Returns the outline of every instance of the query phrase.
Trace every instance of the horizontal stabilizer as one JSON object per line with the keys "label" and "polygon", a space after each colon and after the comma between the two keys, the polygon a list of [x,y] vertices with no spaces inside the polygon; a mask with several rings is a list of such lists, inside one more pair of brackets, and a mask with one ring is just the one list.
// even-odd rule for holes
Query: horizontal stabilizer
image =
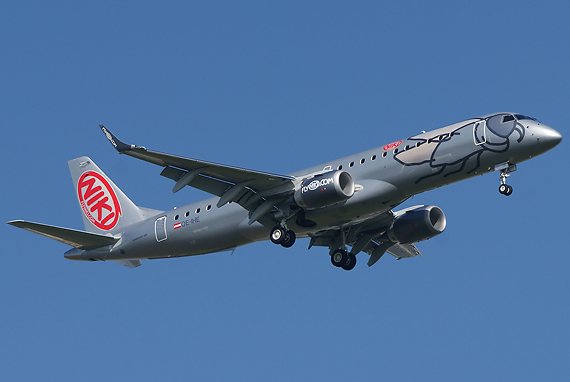
{"label": "horizontal stabilizer", "polygon": [[6,223],[49,238],[82,250],[92,249],[107,246],[116,243],[119,239],[110,236],[106,236],[77,230],[59,227],[37,223],[20,220],[17,220]]}

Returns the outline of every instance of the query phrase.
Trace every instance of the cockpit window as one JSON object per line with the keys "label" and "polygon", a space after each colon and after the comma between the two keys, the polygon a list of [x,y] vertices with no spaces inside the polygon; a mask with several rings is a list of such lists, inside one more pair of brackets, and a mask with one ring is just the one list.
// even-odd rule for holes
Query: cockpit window
{"label": "cockpit window", "polygon": [[531,120],[536,121],[536,119],[531,117],[522,115],[520,114],[516,114],[515,116],[517,120]]}
{"label": "cockpit window", "polygon": [[507,122],[512,121],[516,118],[512,115],[511,114],[503,116],[502,121],[502,123],[506,123]]}

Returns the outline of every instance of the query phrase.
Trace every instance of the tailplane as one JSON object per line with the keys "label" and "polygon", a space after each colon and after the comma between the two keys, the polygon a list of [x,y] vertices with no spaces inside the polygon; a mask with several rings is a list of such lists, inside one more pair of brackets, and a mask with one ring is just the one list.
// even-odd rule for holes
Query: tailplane
{"label": "tailplane", "polygon": [[49,238],[79,249],[84,250],[94,249],[115,244],[119,239],[112,236],[107,236],[99,234],[85,232],[77,230],[49,225],[21,220],[17,220],[6,223]]}
{"label": "tailplane", "polygon": [[86,231],[100,234],[116,232],[127,226],[143,220],[147,217],[148,211],[138,208],[103,172],[90,158],[84,156],[69,161],[68,163],[83,219]]}

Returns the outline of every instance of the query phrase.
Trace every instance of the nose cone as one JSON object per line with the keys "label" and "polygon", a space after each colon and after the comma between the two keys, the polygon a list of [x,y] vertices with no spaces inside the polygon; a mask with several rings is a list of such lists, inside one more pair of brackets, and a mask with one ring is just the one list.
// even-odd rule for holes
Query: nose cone
{"label": "nose cone", "polygon": [[538,143],[544,151],[548,151],[556,146],[561,142],[562,138],[561,134],[557,131],[549,127],[544,125],[539,125],[535,133]]}

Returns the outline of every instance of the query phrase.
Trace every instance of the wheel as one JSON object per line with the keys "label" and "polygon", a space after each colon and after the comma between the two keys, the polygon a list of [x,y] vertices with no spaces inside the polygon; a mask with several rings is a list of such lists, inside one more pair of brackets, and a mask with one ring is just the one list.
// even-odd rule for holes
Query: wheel
{"label": "wheel", "polygon": [[499,188],[499,192],[504,195],[506,195],[507,191],[508,190],[510,186],[509,186],[505,184],[501,184]]}
{"label": "wheel", "polygon": [[286,233],[287,233],[285,229],[279,226],[274,228],[271,232],[270,236],[270,240],[275,244],[281,244],[285,241],[286,237]]}
{"label": "wheel", "polygon": [[285,238],[281,244],[283,247],[288,248],[294,245],[294,244],[296,240],[296,234],[291,230],[287,230],[286,233]]}
{"label": "wheel", "polygon": [[347,256],[347,261],[343,266],[342,264],[342,269],[347,270],[347,271],[351,270],[355,267],[356,263],[356,257],[354,254],[350,253]]}
{"label": "wheel", "polygon": [[331,258],[331,262],[334,266],[339,267],[343,266],[347,262],[348,256],[346,251],[341,249],[337,249],[332,253]]}
{"label": "wheel", "polygon": [[511,195],[513,191],[513,187],[511,186],[506,186],[508,187],[505,193],[506,196],[510,196]]}

